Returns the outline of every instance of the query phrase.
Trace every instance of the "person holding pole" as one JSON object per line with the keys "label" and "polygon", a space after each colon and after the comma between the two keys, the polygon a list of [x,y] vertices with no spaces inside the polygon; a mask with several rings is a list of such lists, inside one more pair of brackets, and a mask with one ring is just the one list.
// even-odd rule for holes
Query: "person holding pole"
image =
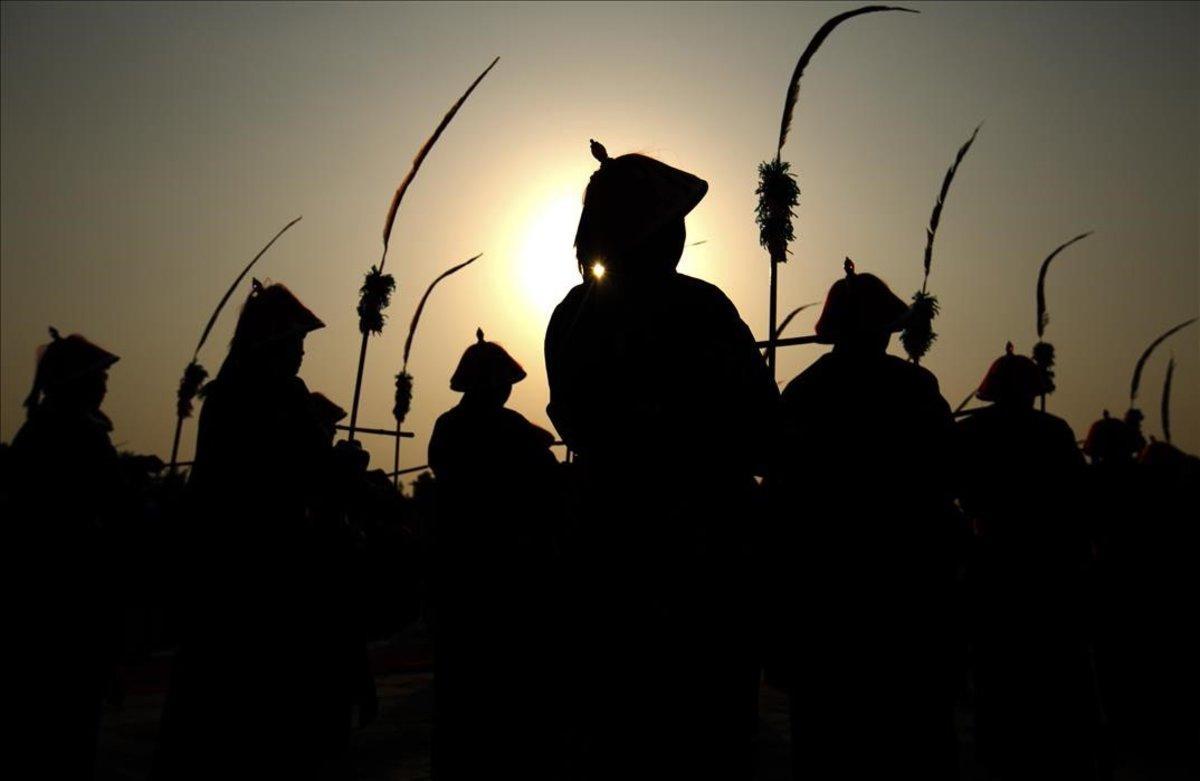
{"label": "person holding pole", "polygon": [[241,312],[227,356],[216,378],[205,387],[195,460],[187,485],[191,506],[179,547],[181,645],[175,659],[154,769],[156,779],[235,777],[333,778],[345,775],[353,704],[362,690],[363,637],[354,617],[353,543],[342,519],[332,508],[344,468],[330,442],[328,422],[316,411],[310,393],[298,374],[303,360],[305,337],[324,324],[283,285],[255,285]]}
{"label": "person holding pole", "polygon": [[1034,408],[1035,401],[1046,389],[1046,374],[1033,359],[1015,353],[1010,342],[1005,353],[993,362],[975,395],[990,405],[971,412],[958,422],[959,500],[974,529],[972,553],[968,562],[968,607],[976,713],[976,742],[979,759],[1005,776],[1038,779],[1099,779],[1095,747],[1099,726],[1096,685],[1087,648],[1089,633],[1084,588],[1090,554],[1083,486],[1085,465],[1073,432],[1064,420]]}
{"label": "person holding pole", "polygon": [[583,282],[570,291],[554,312],[546,333],[545,352],[550,391],[548,414],[575,457],[579,504],[567,568],[579,581],[578,643],[583,730],[587,733],[587,771],[598,778],[742,779],[754,772],[751,742],[757,699],[758,670],[750,618],[754,565],[751,550],[756,529],[757,474],[762,475],[778,393],[750,331],[729,299],[716,286],[676,271],[686,241],[685,218],[707,193],[707,182],[640,153],[610,158],[602,144],[591,142],[599,167],[588,183],[575,240],[576,256]]}
{"label": "person holding pole", "polygon": [[476,342],[466,349],[451,379],[450,389],[463,394],[460,403],[437,418],[429,444],[429,465],[434,474],[437,497],[431,589],[435,650],[434,777],[440,780],[509,777],[546,780],[564,777],[561,768],[555,766],[555,709],[550,702],[554,667],[558,661],[551,630],[556,621],[553,608],[559,592],[553,576],[553,526],[559,505],[558,463],[550,449],[554,436],[505,406],[513,385],[526,377],[524,369],[497,343],[486,341],[479,329]]}
{"label": "person holding pole", "polygon": [[909,309],[878,276],[858,273],[848,258],[845,277],[832,285],[814,333],[833,348],[788,384],[782,394],[779,434],[768,484],[773,507],[767,570],[773,574],[772,657],[783,670],[779,676],[790,691],[795,778],[878,778],[908,776],[929,779],[957,778],[957,758],[953,722],[953,655],[951,631],[955,527],[951,466],[954,422],[932,372],[887,353],[891,335],[904,327]]}

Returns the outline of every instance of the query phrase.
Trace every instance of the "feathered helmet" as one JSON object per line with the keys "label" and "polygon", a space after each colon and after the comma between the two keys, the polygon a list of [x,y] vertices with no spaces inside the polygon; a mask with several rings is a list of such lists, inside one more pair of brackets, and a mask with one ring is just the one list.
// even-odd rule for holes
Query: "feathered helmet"
{"label": "feathered helmet", "polygon": [[465,350],[455,371],[450,380],[450,386],[453,391],[463,393],[514,384],[526,378],[525,370],[497,343],[485,341],[482,329],[477,329],[476,333],[477,341]]}
{"label": "feathered helmet", "polygon": [[255,278],[252,283],[252,290],[244,305],[238,320],[232,342],[234,348],[249,349],[261,346],[293,334],[304,334],[324,327],[324,323],[310,310],[301,303],[284,285],[276,283],[265,286]]}
{"label": "feathered helmet", "polygon": [[822,312],[814,330],[819,342],[832,345],[850,336],[892,333],[903,329],[909,308],[882,280],[871,274],[857,274],[852,259],[846,258],[844,263],[845,277],[832,285],[827,295]]}
{"label": "feathered helmet", "polygon": [[1005,354],[993,362],[976,392],[976,397],[982,401],[993,402],[1004,400],[1031,400],[1047,390],[1044,372],[1033,360],[1025,356],[1015,354],[1013,344],[1009,341],[1006,345]]}
{"label": "feathered helmet", "polygon": [[42,394],[79,379],[93,372],[105,370],[118,361],[119,357],[96,345],[77,333],[63,338],[55,327],[50,327],[51,342],[38,348],[37,361],[33,386],[24,403],[26,407],[32,409],[39,403]]}
{"label": "feathered helmet", "polygon": [[602,144],[592,140],[589,148],[601,166],[590,178],[584,197],[584,203],[574,242],[581,272],[586,272],[593,262],[622,255],[636,247],[662,226],[687,215],[706,195],[708,188],[706,181],[647,156],[634,153],[611,159]]}
{"label": "feathered helmet", "polygon": [[1102,418],[1091,425],[1084,443],[1083,451],[1090,459],[1097,460],[1127,459],[1135,457],[1142,449],[1143,443],[1139,434],[1123,420],[1111,417],[1108,410],[1104,410]]}

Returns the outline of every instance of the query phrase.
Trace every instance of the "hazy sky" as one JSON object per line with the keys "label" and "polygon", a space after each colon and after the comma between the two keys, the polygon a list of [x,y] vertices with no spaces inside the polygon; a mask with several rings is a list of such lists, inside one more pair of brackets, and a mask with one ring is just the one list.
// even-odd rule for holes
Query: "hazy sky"
{"label": "hazy sky", "polygon": [[[586,143],[596,137],[614,154],[643,151],[709,180],[709,195],[689,219],[690,247],[679,269],[721,286],[757,334],[766,336],[768,262],[753,219],[757,162],[772,155],[786,83],[802,48],[823,20],[856,4],[178,4],[4,4],[2,8],[2,105],[0,109],[0,438],[9,441],[24,418],[21,405],[47,325],[82,333],[117,353],[107,404],[119,446],[167,456],[173,429],[175,389],[205,320],[234,275],[278,228],[298,214],[305,217],[257,266],[258,277],[287,283],[329,326],[309,337],[303,378],[349,409],[359,340],[354,309],[363,273],[378,259],[386,205],[413,155],[455,98],[495,55],[502,58],[436,146],[401,207],[387,266],[400,282],[384,335],[371,341],[361,423],[389,427],[392,390],[410,315],[426,284],[445,267],[483,251],[484,259],[441,285],[429,303],[413,349],[414,403],[401,464],[422,464],[433,418],[458,401],[447,380],[478,325],[530,371],[509,405],[547,427],[542,338],[551,308],[577,279],[571,245],[583,187],[595,166]],[[848,254],[906,298],[920,285],[924,229],[945,169],[975,124],[986,122],[949,195],[929,286],[941,299],[940,336],[926,362],[953,406],[969,392],[1010,339],[1026,353],[1035,340],[1035,278],[1040,260],[1060,242],[1092,228],[1095,235],[1067,251],[1050,270],[1048,340],[1058,348],[1058,390],[1049,405],[1082,435],[1104,407],[1123,413],[1134,361],[1153,336],[1200,310],[1200,4],[991,4],[911,3],[922,15],[878,14],[853,19],[833,33],[807,71],[785,156],[798,172],[802,193],[793,258],[781,271],[780,308],[821,299]],[[1150,433],[1159,434],[1159,396],[1168,356],[1177,357],[1172,427],[1177,444],[1200,451],[1200,327],[1192,327],[1159,351],[1146,370],[1141,400]],[[220,365],[247,283],[227,309],[200,359],[213,372]],[[820,354],[808,345],[782,353],[779,379],[787,380]],[[369,438],[375,465],[391,467],[390,444]],[[796,318],[794,334],[811,331],[816,308]],[[185,428],[183,457],[191,458],[195,421]]]}

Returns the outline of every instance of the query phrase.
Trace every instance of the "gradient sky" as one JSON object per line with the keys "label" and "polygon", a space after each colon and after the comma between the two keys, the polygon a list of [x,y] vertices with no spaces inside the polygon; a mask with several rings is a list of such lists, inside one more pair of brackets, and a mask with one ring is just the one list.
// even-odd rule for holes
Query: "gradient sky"
{"label": "gradient sky", "polygon": [[[586,141],[596,137],[613,153],[648,152],[710,181],[709,195],[688,220],[691,241],[679,270],[719,284],[758,335],[766,336],[768,262],[753,219],[756,164],[773,154],[783,94],[799,53],[824,19],[857,4],[170,4],[5,4],[3,8],[0,124],[0,438],[9,441],[25,417],[21,406],[47,325],[80,332],[119,354],[106,403],[118,447],[168,455],[176,386],[210,310],[240,268],[288,219],[305,216],[256,267],[258,277],[287,283],[329,326],[309,337],[303,378],[349,409],[359,340],[354,309],[362,276],[378,258],[387,203],[414,154],[452,102],[495,55],[502,58],[440,140],[405,199],[393,236],[387,268],[400,282],[384,335],[371,341],[360,422],[389,427],[392,390],[409,318],[426,284],[444,268],[481,251],[484,259],[441,285],[428,305],[413,349],[414,403],[401,465],[422,465],[433,419],[458,401],[447,380],[477,326],[509,349],[530,371],[509,405],[547,427],[542,337],[552,307],[577,280],[571,244],[582,190],[594,166]],[[847,254],[906,298],[920,286],[925,227],[945,169],[976,123],[986,122],[949,195],[929,285],[942,301],[938,340],[926,361],[953,406],[974,388],[1008,339],[1026,353],[1034,341],[1037,265],[1054,246],[1087,229],[1097,233],[1065,253],[1050,270],[1048,340],[1058,348],[1058,390],[1049,403],[1081,436],[1103,408],[1124,412],[1133,362],[1158,332],[1200,311],[1200,4],[997,4],[911,3],[922,15],[878,14],[851,20],[832,35],[807,70],[785,156],[799,174],[802,194],[793,259],[781,270],[780,309],[823,298]],[[1177,445],[1200,451],[1200,327],[1192,327],[1161,348],[1146,369],[1141,398],[1149,433],[1159,434],[1159,397],[1168,356],[1177,357],[1172,427]],[[248,281],[225,312],[200,359],[213,372],[219,367]],[[781,353],[779,379],[787,380],[820,354],[807,345]],[[368,438],[374,465],[391,467],[390,443]],[[816,308],[798,317],[790,333],[810,332]],[[191,458],[195,421],[186,426],[181,457]]]}

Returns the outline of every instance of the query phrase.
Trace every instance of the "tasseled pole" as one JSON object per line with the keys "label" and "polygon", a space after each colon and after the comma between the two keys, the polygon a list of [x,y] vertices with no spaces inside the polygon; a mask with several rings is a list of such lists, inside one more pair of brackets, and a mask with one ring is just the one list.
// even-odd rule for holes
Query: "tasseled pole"
{"label": "tasseled pole", "polygon": [[776,341],[777,319],[777,280],[778,264],[773,258],[770,264],[769,334],[768,357],[768,365],[772,380],[776,380]]}
{"label": "tasseled pole", "polygon": [[379,265],[371,267],[360,289],[360,297],[357,310],[362,338],[356,376],[347,441],[355,441],[361,389],[369,338],[372,333],[378,334],[382,333],[384,322],[383,310],[388,306],[396,285],[393,276],[383,274],[383,268],[386,261],[387,247],[385,246]]}
{"label": "tasseled pole", "polygon": [[759,181],[756,193],[759,197],[756,213],[756,220],[760,229],[760,244],[769,251],[770,263],[769,327],[767,350],[767,360],[773,382],[776,376],[777,318],[777,288],[778,264],[787,262],[788,245],[795,238],[792,219],[795,215],[792,208],[798,204],[800,192],[795,176],[790,173],[790,166],[777,155],[775,159],[758,165]]}
{"label": "tasseled pole", "polygon": [[347,438],[351,442],[355,441],[359,405],[362,381],[368,345],[369,332],[363,332],[362,336],[353,395],[351,414]]}

